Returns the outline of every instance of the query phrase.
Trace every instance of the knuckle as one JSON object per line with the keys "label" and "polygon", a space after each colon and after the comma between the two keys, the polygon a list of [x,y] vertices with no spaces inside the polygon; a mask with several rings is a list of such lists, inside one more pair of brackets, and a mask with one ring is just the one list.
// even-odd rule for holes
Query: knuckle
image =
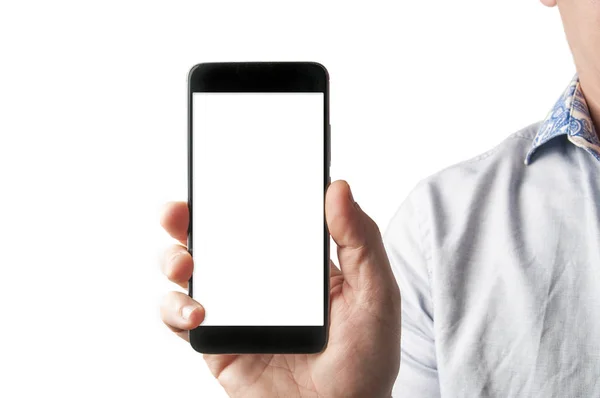
{"label": "knuckle", "polygon": [[170,263],[166,265],[164,271],[165,276],[171,281],[175,281],[174,280],[176,277],[176,273],[174,268],[172,265],[172,263]]}
{"label": "knuckle", "polygon": [[181,267],[178,267],[188,250],[183,247],[175,245],[166,251],[164,255],[162,268],[163,272],[168,279],[175,282],[178,277],[179,279],[178,269]]}
{"label": "knuckle", "polygon": [[370,222],[372,229],[373,232],[376,236],[381,237],[381,230],[379,226],[374,220],[369,217]]}

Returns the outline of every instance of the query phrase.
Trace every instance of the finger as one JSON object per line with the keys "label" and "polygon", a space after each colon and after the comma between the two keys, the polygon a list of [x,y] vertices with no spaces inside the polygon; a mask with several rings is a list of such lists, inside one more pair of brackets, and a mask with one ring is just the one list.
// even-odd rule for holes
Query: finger
{"label": "finger", "polygon": [[330,296],[330,300],[341,291],[342,287],[343,287],[344,277],[341,271],[335,264],[331,259],[330,261],[330,266],[329,271],[330,275],[329,282]]}
{"label": "finger", "polygon": [[170,329],[181,337],[187,340],[187,331],[198,327],[204,319],[205,313],[204,309],[200,304],[184,293],[178,292],[169,292],[164,298],[160,308],[161,319]]}
{"label": "finger", "polygon": [[166,275],[168,279],[184,288],[188,288],[188,282],[192,275],[193,269],[193,260],[186,247],[176,244],[167,249],[162,259],[161,266],[162,272]]}
{"label": "finger", "polygon": [[160,218],[160,223],[165,230],[174,238],[181,242],[182,244],[187,245],[187,241],[189,218],[189,213],[187,203],[183,202],[168,202],[163,207]]}
{"label": "finger", "polygon": [[338,268],[332,260],[329,261],[330,267],[330,278],[333,278],[338,276],[343,274],[342,273],[341,270]]}
{"label": "finger", "polygon": [[377,225],[360,207],[354,200],[348,182],[341,180],[334,182],[328,187],[325,206],[327,223],[329,231],[338,248],[338,257],[344,278],[353,289],[376,287],[389,284],[393,277],[382,239],[380,231]]}

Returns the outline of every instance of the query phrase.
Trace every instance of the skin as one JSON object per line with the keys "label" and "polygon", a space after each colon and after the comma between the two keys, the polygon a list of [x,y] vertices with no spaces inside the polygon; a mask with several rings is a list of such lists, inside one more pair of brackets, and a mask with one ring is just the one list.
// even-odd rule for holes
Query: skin
{"label": "skin", "polygon": [[600,0],[542,0],[543,4],[549,7],[558,6],[566,35],[573,57],[580,80],[582,90],[589,108],[596,131],[600,133],[600,50],[600,4]]}
{"label": "skin", "polygon": [[[233,397],[389,397],[399,369],[400,359],[400,319],[401,305],[400,292],[389,263],[377,224],[354,202],[347,182],[339,180],[332,183],[327,190],[325,204],[326,220],[331,235],[336,244],[341,269],[331,262],[330,297],[330,335],[327,347],[321,354],[304,355],[203,355],[209,368],[228,394]],[[193,269],[193,260],[185,248],[188,219],[187,203],[174,202],[166,205],[161,218],[161,224],[169,234],[181,243],[168,249],[161,267],[168,279],[186,288]],[[203,321],[206,309],[182,292],[170,292],[161,304],[161,315],[165,324],[183,339],[188,340],[187,331],[196,327]]]}
{"label": "skin", "polygon": [[[332,237],[336,243],[341,269],[331,262],[331,308],[330,339],[325,352],[313,355],[203,355],[210,369],[230,397],[264,397],[268,396],[301,397],[389,397],[400,366],[400,293],[388,261],[377,224],[352,200],[348,184],[344,181],[336,181],[330,185],[326,195],[326,219]],[[547,7],[558,6],[567,38],[596,131],[600,132],[600,50],[600,0],[540,0]],[[182,244],[168,249],[161,267],[167,278],[185,288],[193,270],[193,262],[185,247],[188,222],[188,210],[185,202],[174,202],[166,205],[161,218],[161,224],[169,234]],[[182,292],[170,292],[161,304],[161,316],[164,322],[174,333],[187,340],[187,331],[196,327],[203,321],[206,309]]]}

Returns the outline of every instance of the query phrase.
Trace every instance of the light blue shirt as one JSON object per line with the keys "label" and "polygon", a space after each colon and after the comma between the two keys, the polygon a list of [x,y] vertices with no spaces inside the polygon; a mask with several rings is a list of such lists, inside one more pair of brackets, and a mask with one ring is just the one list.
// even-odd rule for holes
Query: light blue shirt
{"label": "light blue shirt", "polygon": [[385,231],[384,240],[402,295],[402,329],[400,370],[393,392],[393,397],[536,397],[545,398],[600,397],[600,146],[576,75],[546,119],[511,135],[494,148],[471,159],[449,167],[420,181],[402,204]]}

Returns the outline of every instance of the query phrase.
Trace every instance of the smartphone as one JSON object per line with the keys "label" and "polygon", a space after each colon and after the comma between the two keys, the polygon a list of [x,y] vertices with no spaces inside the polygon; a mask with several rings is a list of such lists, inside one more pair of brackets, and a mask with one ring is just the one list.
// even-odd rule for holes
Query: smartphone
{"label": "smartphone", "polygon": [[202,63],[191,68],[188,79],[188,201],[190,216],[188,235],[188,248],[194,260],[194,269],[189,285],[189,295],[205,307],[205,321],[189,335],[192,347],[200,353],[320,353],[327,345],[329,316],[329,233],[325,219],[325,193],[330,182],[329,74],[323,65],[311,62],[244,62],[240,63]]}

